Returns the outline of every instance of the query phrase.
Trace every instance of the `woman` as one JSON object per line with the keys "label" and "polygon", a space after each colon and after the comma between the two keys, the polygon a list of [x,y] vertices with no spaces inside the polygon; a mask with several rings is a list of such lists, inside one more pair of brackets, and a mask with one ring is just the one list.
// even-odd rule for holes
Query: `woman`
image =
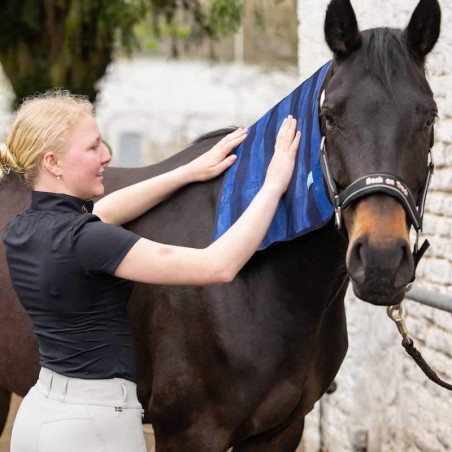
{"label": "woman", "polygon": [[200,285],[230,282],[259,246],[271,222],[281,196],[287,189],[293,170],[300,139],[295,120],[289,116],[282,124],[263,186],[241,218],[219,239],[203,250],[161,244],[140,237],[118,226],[134,219],[188,183],[212,179],[234,163],[235,157],[229,153],[246,138],[246,129],[239,129],[224,138],[208,152],[187,164],[167,173],[114,192],[94,204],[89,200],[104,193],[102,171],[111,158],[102,142],[91,104],[84,98],[61,91],[52,91],[25,101],[17,113],[5,145],[0,147],[0,174],[18,173],[33,187],[31,208],[10,221],[5,230],[4,240],[11,279],[19,299],[30,317],[39,342],[41,371],[38,381],[23,400],[14,425],[11,443],[12,452],[93,451],[146,451],[141,424],[141,406],[137,400],[135,358],[131,333],[127,320],[126,306],[133,281],[160,284]]}

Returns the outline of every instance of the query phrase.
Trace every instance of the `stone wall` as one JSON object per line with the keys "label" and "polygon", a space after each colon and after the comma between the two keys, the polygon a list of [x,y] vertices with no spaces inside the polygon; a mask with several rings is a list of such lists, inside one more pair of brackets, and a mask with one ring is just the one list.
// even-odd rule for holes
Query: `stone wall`
{"label": "stone wall", "polygon": [[[322,446],[330,452],[365,451],[452,451],[452,407],[450,393],[429,382],[400,345],[400,338],[395,327],[387,317],[384,309],[366,305],[349,293],[347,303],[350,350],[337,378],[338,391],[330,396],[325,396],[308,417],[303,443],[306,451],[316,451]],[[436,127],[436,142],[434,150],[436,169],[427,202],[425,218],[425,234],[432,245],[419,267],[417,286],[452,295],[452,58],[452,29],[446,25],[452,20],[452,4],[442,0],[443,22],[441,38],[428,60],[429,79],[439,108],[440,119]],[[452,319],[450,314],[407,301],[407,326],[418,347],[440,376],[452,381]],[[328,0],[299,0],[299,65],[303,80],[332,56],[323,39],[323,20]],[[352,0],[361,30],[377,26],[406,27],[418,0]]]}

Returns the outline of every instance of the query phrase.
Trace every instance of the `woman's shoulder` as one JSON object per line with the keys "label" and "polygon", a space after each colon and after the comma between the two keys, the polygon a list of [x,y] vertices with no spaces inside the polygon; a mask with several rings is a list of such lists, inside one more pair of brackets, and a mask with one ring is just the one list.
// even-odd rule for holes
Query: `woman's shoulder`
{"label": "woman's shoulder", "polygon": [[97,216],[95,214],[87,213],[79,216],[73,220],[72,233],[73,239],[76,240],[83,236],[84,237],[88,236],[92,238],[101,241],[115,239],[119,239],[125,237],[135,236],[136,234],[123,228],[122,226],[104,222]]}
{"label": "woman's shoulder", "polygon": [[20,236],[26,233],[30,233],[34,231],[39,225],[39,223],[36,219],[34,213],[31,209],[27,209],[9,220],[6,225],[3,234],[3,239],[5,243],[8,239],[19,235]]}

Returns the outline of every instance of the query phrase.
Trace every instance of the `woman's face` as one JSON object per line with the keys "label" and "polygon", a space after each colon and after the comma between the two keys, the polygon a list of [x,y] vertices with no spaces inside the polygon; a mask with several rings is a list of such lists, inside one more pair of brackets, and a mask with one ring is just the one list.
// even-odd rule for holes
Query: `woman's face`
{"label": "woman's face", "polygon": [[101,140],[101,136],[95,119],[90,114],[83,114],[79,121],[70,129],[67,135],[67,148],[63,155],[58,158],[61,176],[60,182],[64,184],[65,193],[78,197],[85,200],[104,194],[103,177],[104,166],[112,159],[109,152]]}

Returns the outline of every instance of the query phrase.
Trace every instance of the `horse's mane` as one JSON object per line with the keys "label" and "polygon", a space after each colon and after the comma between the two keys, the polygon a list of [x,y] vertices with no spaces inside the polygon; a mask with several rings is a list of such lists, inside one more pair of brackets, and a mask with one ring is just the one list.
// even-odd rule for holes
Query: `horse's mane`
{"label": "horse's mane", "polygon": [[414,76],[421,86],[426,92],[430,92],[425,76],[425,67],[424,63],[414,56],[407,44],[401,30],[392,28],[376,28],[367,30],[362,33],[362,43],[360,51],[365,68],[386,88],[391,90],[391,82],[393,74],[396,72],[403,75]]}
{"label": "horse's mane", "polygon": [[192,144],[199,143],[207,139],[226,135],[227,134],[232,132],[238,128],[235,126],[231,126],[229,127],[228,127],[209,132],[205,134],[202,135],[194,140]]}

